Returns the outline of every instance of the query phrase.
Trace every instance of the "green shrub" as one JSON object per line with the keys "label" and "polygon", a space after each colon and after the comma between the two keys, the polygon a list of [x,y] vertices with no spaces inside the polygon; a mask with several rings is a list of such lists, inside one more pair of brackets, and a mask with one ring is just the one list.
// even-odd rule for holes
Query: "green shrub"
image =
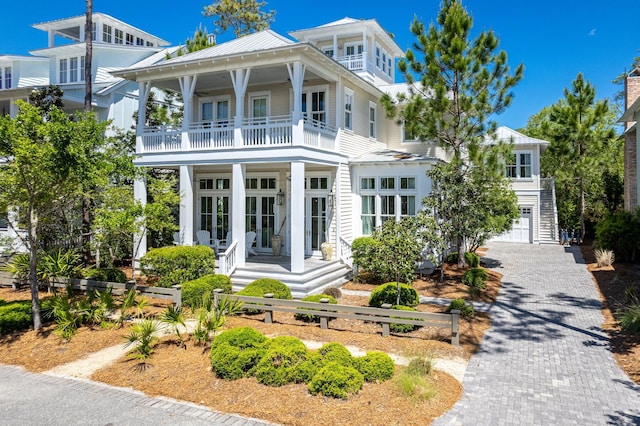
{"label": "green shrub", "polygon": [[265,385],[277,387],[296,382],[301,381],[301,376],[298,369],[301,364],[308,359],[308,351],[305,345],[299,339],[289,336],[279,336],[270,341],[266,352],[256,367],[254,375],[259,382]]}
{"label": "green shrub", "polygon": [[396,282],[391,282],[389,283],[383,284],[375,288],[370,297],[369,302],[369,306],[374,307],[382,307],[383,304],[399,305],[415,307],[419,304],[419,297],[417,291],[407,284],[400,284],[400,303],[397,303],[398,290],[398,286]]}
{"label": "green shrub", "polygon": [[169,287],[196,279],[202,276],[215,273],[215,255],[213,250],[209,247],[200,245],[194,246],[172,246],[159,248],[151,250],[142,257],[140,263],[143,274],[153,278],[157,278],[157,285],[161,287]]}
{"label": "green shrub", "polygon": [[471,267],[478,267],[480,262],[480,257],[474,253],[470,252],[465,252],[464,255],[466,264]]}
{"label": "green shrub", "polygon": [[0,306],[0,335],[7,334],[16,331],[29,329],[33,323],[31,308],[31,301],[18,301],[14,302],[9,302]]}
{"label": "green shrub", "polygon": [[482,268],[472,268],[464,272],[462,279],[462,282],[467,285],[476,289],[480,289],[485,287],[485,282],[488,278],[487,272]]}
{"label": "green shrub", "polygon": [[636,302],[618,310],[617,312],[620,325],[623,330],[630,333],[635,333],[640,332],[640,304],[637,300]]}
{"label": "green shrub", "polygon": [[325,343],[318,351],[318,354],[321,356],[323,365],[325,365],[331,362],[337,362],[345,366],[354,366],[354,358],[351,354],[349,350],[343,345],[339,343],[335,342]]}
{"label": "green shrub", "polygon": [[615,253],[617,258],[620,258],[627,262],[636,260],[636,256],[640,250],[640,208],[633,212],[619,211],[611,215],[596,225],[596,239],[600,248],[611,250]]}
{"label": "green shrub", "polygon": [[258,363],[265,353],[268,339],[256,330],[249,327],[240,327],[223,332],[215,338],[211,348],[210,357],[213,372],[217,377],[229,380],[234,380],[252,375]]}
{"label": "green shrub", "polygon": [[447,255],[445,262],[445,263],[450,264],[457,264],[458,262],[458,254],[459,253],[455,252]]}
{"label": "green shrub", "polygon": [[341,398],[346,399],[349,395],[357,393],[362,387],[364,383],[364,377],[359,371],[352,367],[344,366],[337,362],[330,362],[318,371],[311,381],[308,386],[309,391],[313,394],[321,394],[328,397]]}
{"label": "green shrub", "polygon": [[358,371],[362,374],[365,381],[370,382],[382,382],[390,379],[393,375],[395,367],[394,361],[388,354],[378,351],[367,352],[366,356],[355,358],[355,365]]}
{"label": "green shrub", "polygon": [[352,251],[353,263],[361,270],[363,270],[371,274],[371,278],[374,280],[378,279],[380,275],[379,258],[379,247],[382,242],[372,237],[366,236],[364,237],[360,237],[355,239],[352,244]]}
{"label": "green shrub", "polygon": [[[319,303],[323,299],[328,299],[330,304],[337,304],[337,300],[333,297],[329,295],[325,294],[318,294],[316,295],[312,295],[304,297],[301,301]],[[319,322],[321,318],[317,315],[308,314],[300,313],[295,313],[294,315],[295,319],[307,322]],[[304,310],[308,308],[299,308],[299,310]]]}
{"label": "green shrub", "polygon": [[[398,333],[407,333],[415,330],[419,328],[419,326],[411,324],[395,323],[390,323],[390,331]],[[417,311],[417,309],[408,306],[398,305],[393,305],[391,309],[407,311]]]}
{"label": "green shrub", "polygon": [[395,381],[401,392],[405,395],[416,401],[425,401],[430,399],[436,395],[436,389],[431,380],[432,359],[416,358],[411,360],[409,365],[396,376]]}
{"label": "green shrub", "polygon": [[257,297],[264,297],[264,295],[270,293],[274,295],[273,297],[277,299],[282,299],[291,300],[292,298],[291,290],[282,282],[276,279],[264,278],[260,278],[250,283],[243,289],[237,293],[239,295]]}
{"label": "green shrub", "polygon": [[452,310],[461,310],[461,316],[466,317],[470,316],[474,313],[474,308],[471,303],[467,304],[465,300],[461,298],[458,298],[451,301],[446,311],[449,312]]}
{"label": "green shrub", "polygon": [[224,293],[231,293],[232,287],[231,279],[228,276],[220,274],[209,274],[194,280],[188,281],[182,284],[182,288],[181,290],[183,303],[188,306],[193,307],[197,306],[202,303],[202,298],[204,294],[208,292],[212,294],[215,289],[222,289]]}
{"label": "green shrub", "polygon": [[94,268],[96,269],[91,269],[84,274],[85,279],[92,279],[98,281],[120,283],[124,283],[127,281],[125,273],[121,270],[116,268]]}

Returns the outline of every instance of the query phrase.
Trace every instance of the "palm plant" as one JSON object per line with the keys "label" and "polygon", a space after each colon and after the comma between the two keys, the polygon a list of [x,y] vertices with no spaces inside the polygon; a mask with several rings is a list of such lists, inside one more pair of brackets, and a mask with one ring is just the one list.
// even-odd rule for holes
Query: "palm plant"
{"label": "palm plant", "polygon": [[178,338],[178,343],[180,346],[184,346],[184,340],[180,332],[180,326],[186,327],[185,320],[181,307],[168,306],[165,311],[162,312],[159,317],[160,322],[170,327],[174,334],[176,334]]}
{"label": "palm plant", "polygon": [[203,345],[211,341],[211,333],[214,333],[224,325],[228,316],[232,316],[238,314],[242,308],[242,301],[224,296],[216,299],[214,304],[210,292],[206,292],[203,296],[201,305],[196,311],[196,317],[197,323],[193,335],[194,339],[198,345]]}
{"label": "palm plant", "polygon": [[45,253],[40,260],[39,267],[41,278],[45,281],[55,283],[58,278],[63,277],[73,278],[77,276],[81,268],[81,256],[72,250],[63,251],[59,249],[50,253]]}
{"label": "palm plant", "polygon": [[128,314],[129,310],[135,306],[136,302],[136,292],[134,288],[131,288],[125,293],[120,306],[120,315],[118,319],[118,325],[122,326]]}
{"label": "palm plant", "polygon": [[125,338],[126,342],[124,346],[126,348],[135,344],[135,347],[130,356],[135,359],[144,360],[150,357],[153,352],[153,345],[158,339],[157,333],[159,328],[157,322],[151,319],[146,319],[133,325],[129,334]]}

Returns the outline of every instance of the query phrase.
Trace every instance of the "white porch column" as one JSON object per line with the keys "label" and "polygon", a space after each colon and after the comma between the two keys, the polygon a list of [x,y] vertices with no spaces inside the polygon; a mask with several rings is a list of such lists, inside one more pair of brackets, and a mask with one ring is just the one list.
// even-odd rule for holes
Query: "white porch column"
{"label": "white porch column", "polygon": [[[55,41],[55,31],[51,29],[49,29],[48,32],[48,46],[49,48],[54,47]],[[82,41],[83,39],[81,38],[80,40]],[[81,32],[83,31],[81,28]],[[80,27],[83,28],[83,26]]]}
{"label": "white porch column", "polygon": [[363,60],[363,69],[364,71],[368,71],[368,58],[367,54],[369,50],[368,47],[367,30],[366,32],[366,28],[363,32],[363,50],[362,54]]}
{"label": "white porch column", "polygon": [[304,142],[304,129],[302,105],[302,92],[305,70],[305,66],[299,61],[287,65],[287,69],[293,89],[293,96],[294,102],[292,114],[292,139],[294,145],[302,145]]}
{"label": "white porch column", "polygon": [[180,196],[181,200],[180,205],[180,235],[183,245],[194,245],[194,201],[193,166],[184,166],[180,166]]}
{"label": "white porch column", "polygon": [[149,97],[151,86],[151,82],[139,82],[138,85],[138,112],[136,132],[136,153],[143,153],[143,143],[142,136],[144,132],[144,128],[146,123],[146,105]]}
{"label": "white porch column", "polygon": [[[84,42],[85,40],[85,24],[83,20],[79,27],[79,38],[80,42]],[[52,44],[50,47],[51,47],[54,45]],[[54,36],[55,38],[55,34],[54,32]]]}
{"label": "white porch column", "polygon": [[238,241],[237,254],[237,267],[245,267],[246,223],[246,191],[245,186],[246,170],[246,166],[242,164],[236,163],[232,165],[232,195],[231,206],[233,214],[232,217],[232,239]]}
{"label": "white porch column", "polygon": [[341,230],[341,186],[340,184],[343,170],[345,170],[346,164],[341,163],[335,168],[334,181],[334,203],[332,207],[333,211],[332,217],[335,217],[336,235],[336,259],[340,260],[342,255]]}
{"label": "white porch column", "polygon": [[190,145],[188,131],[190,125],[193,121],[193,96],[197,80],[197,76],[185,76],[180,78],[179,77],[179,82],[183,99],[183,114],[181,146],[183,151],[189,150]]}
{"label": "white porch column", "polygon": [[17,116],[18,112],[18,108],[16,104],[17,99],[11,99],[10,102],[9,110],[9,114],[11,118],[15,118]]}
{"label": "white porch column", "polygon": [[248,85],[251,69],[239,69],[235,70],[230,70],[230,73],[234,89],[236,100],[236,113],[234,119],[234,147],[238,148],[243,146],[243,141],[241,128],[244,115],[246,90]]}
{"label": "white porch column", "polygon": [[305,192],[304,184],[305,172],[305,164],[302,162],[291,162],[291,195],[290,210],[289,214],[291,226],[291,272],[296,273],[304,272],[305,246],[305,216],[304,212]]}
{"label": "white porch column", "polygon": [[334,33],[333,38],[333,59],[336,60],[338,56],[338,49],[337,38],[337,34]]}
{"label": "white porch column", "polygon": [[[134,272],[139,271],[140,264],[139,262],[141,257],[145,255],[147,251],[147,237],[145,229],[140,229],[134,236]],[[144,206],[147,202],[147,190],[146,177],[134,179],[134,200]]]}

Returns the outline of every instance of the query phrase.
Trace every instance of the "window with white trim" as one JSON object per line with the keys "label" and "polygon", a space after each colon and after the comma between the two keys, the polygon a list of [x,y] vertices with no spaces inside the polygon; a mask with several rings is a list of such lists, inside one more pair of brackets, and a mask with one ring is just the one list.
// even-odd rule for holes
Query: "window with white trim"
{"label": "window with white trim", "polygon": [[59,77],[58,84],[75,83],[73,82],[85,81],[85,56],[73,56],[75,57],[64,58],[60,58],[58,64],[58,73]]}
{"label": "window with white trim", "polygon": [[387,73],[391,78],[393,69],[392,62],[393,60],[390,55],[388,58],[388,63]]}
{"label": "window with white trim", "polygon": [[354,44],[345,45],[345,52],[346,56],[350,56],[359,55],[363,53],[363,46],[360,42],[360,44],[356,43],[352,43]]}
{"label": "window with white trim", "polygon": [[139,46],[144,46],[144,39],[139,37],[136,37],[136,45]]}
{"label": "window with white trim", "polygon": [[506,176],[513,179],[526,179],[532,177],[532,152],[516,152],[510,155],[509,160],[506,165]]}
{"label": "window with white trim", "polygon": [[12,86],[12,69],[11,65],[6,67],[0,67],[0,89],[10,89]]}
{"label": "window with white trim", "polygon": [[116,44],[124,44],[124,34],[122,30],[116,28],[114,32],[115,38],[114,37],[115,43]]}
{"label": "window with white trim", "polygon": [[132,34],[126,33],[126,45],[134,45],[134,35]]}
{"label": "window with white trim", "polygon": [[302,111],[305,118],[309,118],[315,122],[326,123],[326,105],[327,93],[326,89],[320,90],[313,90],[307,91],[302,93]]}
{"label": "window with white trim", "polygon": [[59,60],[59,83],[62,84],[67,83],[68,79],[68,60],[69,59],[65,58]]}
{"label": "window with white trim", "polygon": [[362,211],[361,219],[362,223],[362,235],[372,235],[375,225],[376,215],[375,203],[376,199],[376,195],[361,195]]}
{"label": "window with white trim", "polygon": [[375,139],[377,134],[376,131],[376,105],[374,102],[370,102],[369,105],[369,137]]}
{"label": "window with white trim", "polygon": [[102,33],[103,42],[108,43],[112,43],[112,36],[113,30],[112,26],[105,24],[103,24],[103,35]]}
{"label": "window with white trim", "polygon": [[92,25],[92,40],[97,40],[97,26],[95,22],[93,22]]}
{"label": "window with white trim", "polygon": [[348,130],[353,130],[353,112],[354,92],[346,87],[344,90],[344,128]]}
{"label": "window with white trim", "polygon": [[415,216],[417,211],[417,201],[416,176],[383,176],[379,177],[360,177],[360,184],[362,235],[371,235],[374,229],[382,225],[385,221],[390,219],[399,220],[403,217],[408,216]]}
{"label": "window with white trim", "polygon": [[376,67],[380,68],[381,64],[381,50],[380,46],[376,44],[375,50],[376,66]]}
{"label": "window with white trim", "polygon": [[69,82],[74,82],[78,81],[78,57],[71,57],[73,58],[69,58]]}

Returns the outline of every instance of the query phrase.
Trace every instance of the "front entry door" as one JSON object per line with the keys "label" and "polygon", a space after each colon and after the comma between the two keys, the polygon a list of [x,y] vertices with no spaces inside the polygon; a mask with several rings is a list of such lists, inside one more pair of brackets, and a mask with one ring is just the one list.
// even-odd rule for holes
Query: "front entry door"
{"label": "front entry door", "polygon": [[326,241],[327,211],[327,196],[315,196],[307,195],[305,202],[305,255],[316,255],[320,254],[320,245]]}
{"label": "front entry door", "polygon": [[271,252],[271,238],[277,230],[275,228],[276,224],[275,207],[275,196],[259,195],[254,196],[247,196],[246,201],[246,231],[256,231],[256,241],[255,245],[256,251]]}

